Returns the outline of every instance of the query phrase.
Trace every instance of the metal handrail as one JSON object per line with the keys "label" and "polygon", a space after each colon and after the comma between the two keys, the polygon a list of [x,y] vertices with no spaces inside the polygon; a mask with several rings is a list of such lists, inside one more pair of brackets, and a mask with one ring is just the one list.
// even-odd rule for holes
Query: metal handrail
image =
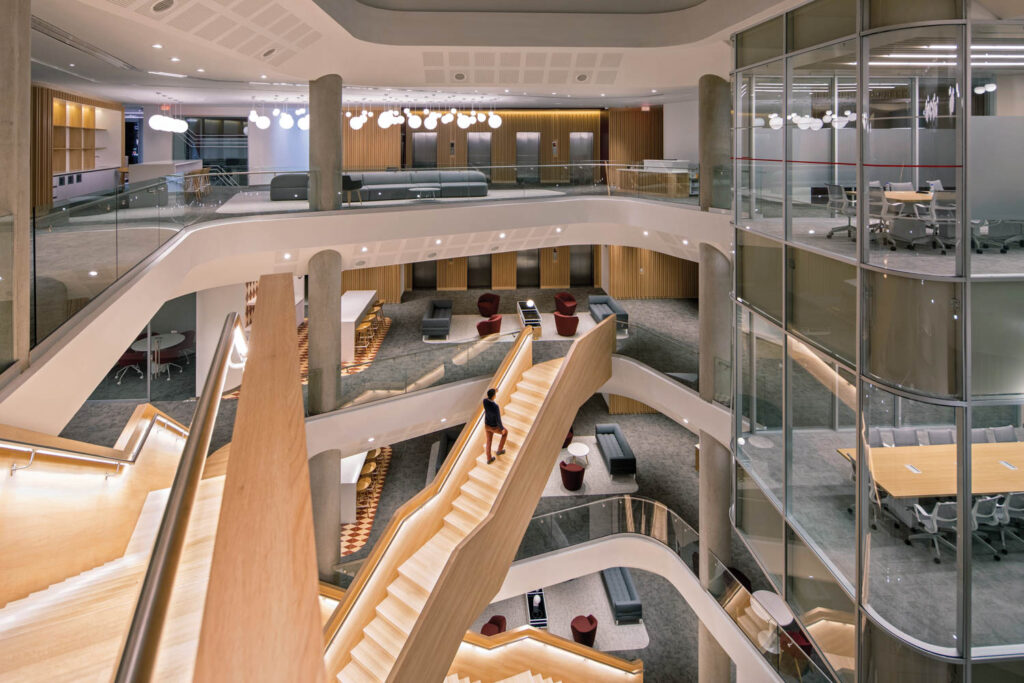
{"label": "metal handrail", "polygon": [[172,485],[114,680],[118,683],[147,681],[152,678],[159,650],[159,644],[169,607],[176,572],[182,553],[192,510],[207,457],[227,372],[232,365],[230,356],[237,345],[242,361],[247,353],[239,314],[233,311],[226,318],[203,389],[195,410],[189,434]]}

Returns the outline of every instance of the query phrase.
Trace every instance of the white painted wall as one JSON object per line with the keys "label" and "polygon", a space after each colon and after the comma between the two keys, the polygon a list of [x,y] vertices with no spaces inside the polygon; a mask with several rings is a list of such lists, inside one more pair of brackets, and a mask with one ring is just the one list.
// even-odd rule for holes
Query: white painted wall
{"label": "white painted wall", "polygon": [[663,109],[663,154],[666,159],[681,159],[697,163],[699,159],[698,134],[698,103],[696,99],[665,103]]}
{"label": "white painted wall", "polygon": [[285,131],[278,124],[276,119],[272,119],[272,125],[266,130],[261,130],[254,125],[249,125],[248,136],[249,170],[253,172],[262,171],[306,171],[309,167],[309,132],[300,130],[296,125]]}
{"label": "white painted wall", "polygon": [[[196,353],[195,357],[196,389],[197,393],[201,393],[227,315],[234,311],[244,318],[245,308],[245,283],[240,283],[201,290],[196,293]],[[242,369],[228,369],[224,387],[228,390],[241,384]]]}
{"label": "white painted wall", "polygon": [[154,115],[161,114],[160,105],[145,105],[143,109],[144,115],[142,149],[142,162],[146,163],[171,161],[173,153],[172,149],[173,133],[157,131],[149,127],[149,118]]}

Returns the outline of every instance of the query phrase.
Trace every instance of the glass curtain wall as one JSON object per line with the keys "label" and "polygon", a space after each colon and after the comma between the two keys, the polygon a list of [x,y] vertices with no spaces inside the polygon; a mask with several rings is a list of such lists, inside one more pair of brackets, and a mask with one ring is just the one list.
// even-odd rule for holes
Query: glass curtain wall
{"label": "glass curtain wall", "polygon": [[816,0],[737,36],[735,197],[736,255],[735,434],[736,526],[838,679],[866,681],[1024,681],[1024,616],[1018,604],[1024,591],[1024,237],[1024,193],[1018,188],[1024,149],[1024,5],[1015,13],[986,0]]}

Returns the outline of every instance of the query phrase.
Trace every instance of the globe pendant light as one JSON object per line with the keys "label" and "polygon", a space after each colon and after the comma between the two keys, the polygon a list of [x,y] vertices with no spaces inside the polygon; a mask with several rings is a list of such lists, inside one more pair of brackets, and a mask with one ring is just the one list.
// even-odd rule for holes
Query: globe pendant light
{"label": "globe pendant light", "polygon": [[287,130],[291,129],[294,125],[295,121],[293,116],[287,112],[283,112],[279,114],[278,120],[279,124],[282,129]]}
{"label": "globe pendant light", "polygon": [[490,128],[495,129],[499,128],[502,124],[502,120],[501,116],[493,112],[492,112],[488,118],[488,124]]}
{"label": "globe pendant light", "polygon": [[409,127],[413,129],[419,129],[423,123],[423,120],[420,115],[416,114],[410,114],[407,118],[407,122]]}

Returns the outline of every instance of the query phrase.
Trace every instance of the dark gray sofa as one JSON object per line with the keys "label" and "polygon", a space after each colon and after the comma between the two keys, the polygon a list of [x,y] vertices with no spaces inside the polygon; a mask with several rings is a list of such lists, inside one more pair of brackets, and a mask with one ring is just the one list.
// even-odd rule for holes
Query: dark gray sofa
{"label": "dark gray sofa", "polygon": [[423,336],[434,336],[447,337],[450,331],[452,314],[452,300],[432,300],[428,311],[423,318],[421,328]]}
{"label": "dark gray sofa", "polygon": [[633,452],[617,424],[596,424],[595,433],[598,447],[610,475],[621,475],[636,474],[636,460]]}
{"label": "dark gray sofa", "polygon": [[308,174],[302,173],[295,173],[293,174],[284,174],[275,176],[271,179],[270,186],[270,201],[296,200],[308,200],[308,187],[309,181]]}
{"label": "dark gray sofa", "polygon": [[628,569],[621,567],[614,567],[602,571],[602,578],[616,624],[631,624],[642,623],[642,605]]}
{"label": "dark gray sofa", "polygon": [[615,314],[619,324],[623,325],[628,323],[628,314],[614,298],[606,295],[591,295],[588,299],[588,307],[590,314],[595,322],[599,323],[609,316]]}

